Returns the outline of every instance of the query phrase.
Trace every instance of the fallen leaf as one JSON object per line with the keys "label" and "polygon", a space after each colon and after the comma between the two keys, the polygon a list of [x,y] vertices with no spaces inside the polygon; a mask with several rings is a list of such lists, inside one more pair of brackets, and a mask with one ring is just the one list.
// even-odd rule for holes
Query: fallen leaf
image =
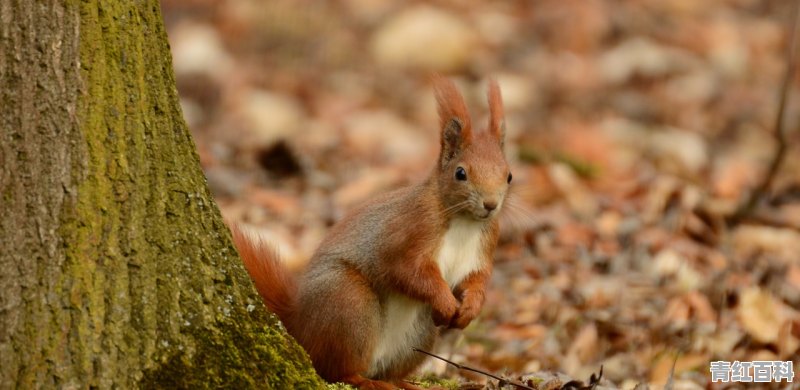
{"label": "fallen leaf", "polygon": [[706,296],[697,291],[691,291],[685,295],[685,299],[688,303],[692,310],[693,317],[701,322],[712,323],[716,321],[716,313],[708,300]]}
{"label": "fallen leaf", "polygon": [[650,382],[657,385],[666,384],[668,378],[674,362],[674,374],[677,378],[683,372],[697,369],[700,370],[707,370],[709,362],[709,355],[704,353],[689,353],[678,357],[677,362],[673,354],[663,354],[654,364],[650,376]]}
{"label": "fallen leaf", "polygon": [[800,252],[800,232],[790,229],[756,225],[741,225],[733,231],[732,238],[733,245],[737,253],[743,257],[748,257],[755,253],[764,252],[773,254],[785,259],[795,260]]}
{"label": "fallen leaf", "polygon": [[371,51],[378,63],[385,65],[426,69],[430,71],[452,71],[465,67],[469,61],[478,41],[474,29],[457,15],[445,10],[428,6],[416,6],[400,12],[382,26],[375,34],[371,42]]}
{"label": "fallen leaf", "polygon": [[587,217],[595,215],[599,208],[597,202],[589,191],[581,182],[575,173],[567,166],[561,163],[557,163],[550,166],[549,173],[552,180],[563,196],[565,196],[570,208],[576,213],[582,216]]}
{"label": "fallen leaf", "polygon": [[739,295],[739,303],[736,309],[737,318],[739,322],[751,337],[760,342],[765,343],[774,343],[778,342],[781,328],[785,322],[789,319],[783,304],[768,291],[757,287],[750,287],[741,291]]}
{"label": "fallen leaf", "polygon": [[573,355],[577,357],[581,363],[588,363],[594,359],[598,351],[598,333],[596,325],[594,323],[590,323],[581,328],[581,329],[574,338],[567,352],[567,356]]}

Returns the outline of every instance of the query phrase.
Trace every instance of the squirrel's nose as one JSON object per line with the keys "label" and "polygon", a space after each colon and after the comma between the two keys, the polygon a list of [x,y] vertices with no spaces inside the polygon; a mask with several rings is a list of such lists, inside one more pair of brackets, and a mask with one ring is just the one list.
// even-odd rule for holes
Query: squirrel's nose
{"label": "squirrel's nose", "polygon": [[497,208],[497,202],[495,201],[485,201],[483,202],[483,206],[487,211],[491,211]]}

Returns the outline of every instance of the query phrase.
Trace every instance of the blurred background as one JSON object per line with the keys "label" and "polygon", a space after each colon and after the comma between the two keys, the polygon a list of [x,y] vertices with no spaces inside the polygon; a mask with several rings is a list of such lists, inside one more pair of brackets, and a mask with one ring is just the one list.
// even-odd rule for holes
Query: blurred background
{"label": "blurred background", "polygon": [[[276,245],[293,267],[302,267],[332,224],[352,207],[376,194],[424,178],[437,156],[439,135],[430,75],[437,71],[457,81],[477,122],[486,123],[486,80],[496,77],[502,89],[508,128],[506,151],[513,168],[515,208],[506,210],[491,289],[481,317],[463,333],[447,335],[436,351],[458,362],[509,375],[554,369],[584,381],[603,364],[604,378],[629,389],[639,382],[665,385],[674,362],[674,380],[678,388],[705,388],[710,380],[709,361],[793,360],[797,371],[800,342],[800,146],[798,81],[792,81],[785,119],[789,151],[764,204],[741,223],[731,224],[729,218],[763,177],[776,149],[774,128],[794,12],[793,1],[723,0],[562,0],[485,2],[370,0],[315,1],[311,0],[162,0],[184,114],[195,140],[211,188],[225,217],[253,228]],[[431,361],[421,370],[449,378],[459,373]]]}

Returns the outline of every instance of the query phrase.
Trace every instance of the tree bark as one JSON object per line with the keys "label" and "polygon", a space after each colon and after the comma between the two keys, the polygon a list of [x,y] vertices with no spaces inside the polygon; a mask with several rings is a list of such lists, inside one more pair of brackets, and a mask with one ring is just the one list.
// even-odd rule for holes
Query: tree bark
{"label": "tree bark", "polygon": [[293,388],[319,387],[323,384],[310,367],[307,356],[262,305],[230,241],[229,233],[207,188],[195,148],[180,111],[169,50],[158,1],[50,0],[0,0],[0,247],[0,388],[77,388],[228,387]]}

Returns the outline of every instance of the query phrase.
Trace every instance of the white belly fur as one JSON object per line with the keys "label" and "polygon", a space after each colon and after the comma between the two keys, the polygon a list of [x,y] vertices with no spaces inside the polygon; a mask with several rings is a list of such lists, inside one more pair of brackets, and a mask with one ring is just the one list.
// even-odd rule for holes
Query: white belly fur
{"label": "white belly fur", "polygon": [[[389,297],[385,304],[385,313],[382,333],[373,354],[371,365],[367,375],[371,376],[376,374],[399,358],[413,353],[412,348],[418,337],[418,332],[414,328],[419,325],[417,317],[426,305],[401,294],[396,294]],[[469,220],[456,219],[452,221],[448,230],[445,234],[436,258],[437,263],[444,279],[452,289],[470,273],[480,268],[482,261],[482,224]]]}
{"label": "white belly fur", "polygon": [[476,221],[461,219],[454,219],[451,223],[449,228],[444,237],[436,259],[443,277],[452,289],[464,279],[467,275],[481,267],[483,259],[482,247],[483,229],[483,224]]}
{"label": "white belly fur", "polygon": [[414,328],[420,325],[417,318],[424,304],[403,295],[395,294],[388,298],[385,304],[385,312],[382,333],[373,352],[372,361],[367,376],[372,377],[405,355],[416,353],[411,349],[418,333]]}

